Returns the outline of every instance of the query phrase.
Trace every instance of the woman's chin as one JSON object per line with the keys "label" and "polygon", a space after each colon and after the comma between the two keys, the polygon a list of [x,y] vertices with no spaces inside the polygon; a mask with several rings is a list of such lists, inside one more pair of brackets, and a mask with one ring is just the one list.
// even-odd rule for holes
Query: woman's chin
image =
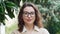
{"label": "woman's chin", "polygon": [[33,24],[33,22],[27,22],[27,24]]}

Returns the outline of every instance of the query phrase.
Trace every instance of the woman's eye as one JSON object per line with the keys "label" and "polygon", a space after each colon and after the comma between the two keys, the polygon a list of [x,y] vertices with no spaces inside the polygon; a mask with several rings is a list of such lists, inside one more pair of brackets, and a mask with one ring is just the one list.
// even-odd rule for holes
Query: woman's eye
{"label": "woman's eye", "polygon": [[35,14],[35,12],[29,12],[31,13],[27,12],[24,12],[25,16],[26,15],[30,14],[31,15]]}
{"label": "woman's eye", "polygon": [[26,12],[24,12],[24,14],[29,14]]}
{"label": "woman's eye", "polygon": [[31,14],[34,14],[34,12],[31,12]]}
{"label": "woman's eye", "polygon": [[36,13],[35,12],[31,12],[32,15]]}

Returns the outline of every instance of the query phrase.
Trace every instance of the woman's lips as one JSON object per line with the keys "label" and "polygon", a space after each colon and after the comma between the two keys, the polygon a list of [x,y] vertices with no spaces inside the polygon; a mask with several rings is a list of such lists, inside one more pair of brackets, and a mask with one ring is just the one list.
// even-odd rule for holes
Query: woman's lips
{"label": "woman's lips", "polygon": [[31,19],[27,19],[27,21],[31,21]]}

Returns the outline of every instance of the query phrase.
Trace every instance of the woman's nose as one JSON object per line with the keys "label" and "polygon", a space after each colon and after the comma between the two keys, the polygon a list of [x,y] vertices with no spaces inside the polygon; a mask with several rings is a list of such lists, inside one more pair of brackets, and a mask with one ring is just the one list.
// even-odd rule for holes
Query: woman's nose
{"label": "woman's nose", "polygon": [[29,17],[31,17],[30,13],[28,16]]}

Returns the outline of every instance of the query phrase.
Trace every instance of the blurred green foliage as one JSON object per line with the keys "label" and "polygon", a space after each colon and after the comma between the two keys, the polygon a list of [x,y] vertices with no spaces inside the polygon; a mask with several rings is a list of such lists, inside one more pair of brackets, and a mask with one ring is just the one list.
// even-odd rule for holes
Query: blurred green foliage
{"label": "blurred green foliage", "polygon": [[10,34],[19,27],[17,25],[15,22],[12,26],[8,27],[6,27],[6,34]]}
{"label": "blurred green foliage", "polygon": [[[19,5],[20,1],[23,1],[23,3],[26,2],[31,2],[35,4],[39,9],[41,13],[43,18],[43,22],[45,26],[45,28],[47,28],[50,33],[51,34],[60,34],[60,24],[59,26],[60,22],[60,1],[59,3],[60,0],[4,0],[5,1],[1,0],[0,1],[0,22],[5,23],[3,22],[6,17],[5,18],[5,14],[8,15],[12,18],[14,17],[13,11],[15,11],[10,9],[15,9],[13,8],[18,6],[19,8]],[[6,9],[8,13],[5,13],[5,9]]]}
{"label": "blurred green foliage", "polygon": [[[5,17],[5,15],[8,15],[10,18],[16,17],[14,16],[14,13],[13,13],[14,12],[14,9],[18,10],[16,8],[20,7],[18,5],[16,5],[16,3],[14,2],[15,0],[14,1],[13,0],[0,0],[0,24],[3,23],[5,25],[4,20],[8,18]],[[16,2],[18,1],[16,0]],[[5,12],[5,11],[7,11]],[[12,1],[13,1],[13,2]],[[7,13],[6,13],[7,12]]]}

